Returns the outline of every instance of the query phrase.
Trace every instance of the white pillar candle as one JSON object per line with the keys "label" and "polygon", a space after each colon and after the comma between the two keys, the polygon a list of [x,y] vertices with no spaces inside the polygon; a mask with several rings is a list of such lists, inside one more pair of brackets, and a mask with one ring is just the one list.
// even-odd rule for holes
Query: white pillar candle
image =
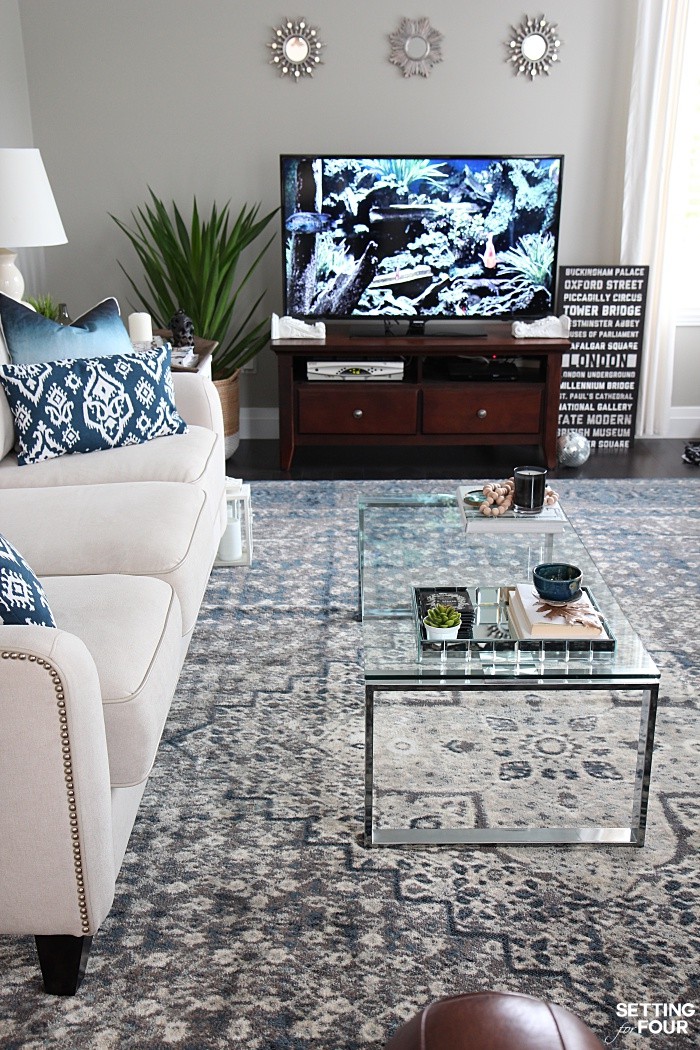
{"label": "white pillar candle", "polygon": [[146,312],[130,314],[128,318],[128,326],[130,339],[132,343],[151,343],[153,337],[151,316]]}
{"label": "white pillar candle", "polygon": [[239,506],[233,506],[229,503],[227,508],[228,518],[227,525],[219,544],[218,556],[221,561],[236,561],[242,558],[242,532]]}

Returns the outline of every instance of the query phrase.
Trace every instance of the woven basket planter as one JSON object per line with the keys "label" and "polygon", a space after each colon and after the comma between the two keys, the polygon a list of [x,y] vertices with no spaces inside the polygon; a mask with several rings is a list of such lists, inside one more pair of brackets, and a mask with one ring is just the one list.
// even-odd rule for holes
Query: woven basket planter
{"label": "woven basket planter", "polygon": [[237,370],[233,375],[221,380],[215,380],[214,384],[218,391],[223,413],[225,442],[225,455],[227,459],[235,452],[239,445],[240,439],[240,370]]}

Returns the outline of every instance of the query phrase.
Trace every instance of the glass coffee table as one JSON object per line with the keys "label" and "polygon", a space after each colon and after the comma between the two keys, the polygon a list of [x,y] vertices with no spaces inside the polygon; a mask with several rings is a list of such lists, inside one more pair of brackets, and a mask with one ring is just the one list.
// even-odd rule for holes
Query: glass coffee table
{"label": "glass coffee table", "polygon": [[[465,520],[455,495],[367,498],[359,504],[359,592],[364,648],[365,720],[365,845],[595,843],[642,846],[644,842],[660,674],[565,513],[552,529],[538,521]],[[568,561],[582,569],[584,586],[603,616],[607,638],[603,641],[517,641],[508,616],[509,597],[515,585],[531,583],[533,566],[544,560]],[[423,638],[417,611],[422,595],[447,593],[465,587],[475,610],[473,637],[432,644]]]}

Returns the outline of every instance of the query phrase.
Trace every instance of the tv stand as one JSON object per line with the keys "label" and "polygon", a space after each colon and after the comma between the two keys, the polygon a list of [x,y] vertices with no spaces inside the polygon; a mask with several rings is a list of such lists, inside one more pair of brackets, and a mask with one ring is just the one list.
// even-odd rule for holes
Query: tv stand
{"label": "tv stand", "polygon": [[[490,334],[476,341],[466,335],[416,336],[368,336],[360,342],[346,332],[332,332],[324,339],[277,339],[270,343],[278,361],[279,395],[280,469],[289,470],[297,447],[317,445],[540,445],[546,465],[551,468],[557,464],[557,438],[562,355],[571,348],[568,339],[520,338]],[[402,380],[308,380],[307,361],[403,361],[404,371]],[[516,377],[500,383],[509,369],[491,368],[488,375],[454,379],[457,369],[448,368],[450,358],[485,357],[493,363],[517,362]]]}

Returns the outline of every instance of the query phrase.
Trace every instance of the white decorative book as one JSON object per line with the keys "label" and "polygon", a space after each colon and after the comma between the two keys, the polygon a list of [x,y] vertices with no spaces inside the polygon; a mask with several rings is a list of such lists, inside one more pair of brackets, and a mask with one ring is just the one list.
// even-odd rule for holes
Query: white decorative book
{"label": "white decorative book", "polygon": [[548,605],[541,600],[533,586],[529,584],[519,584],[509,592],[510,596],[508,610],[509,616],[518,638],[523,639],[557,638],[580,639],[599,639],[608,637],[598,612],[585,591],[578,600],[560,608]]}

